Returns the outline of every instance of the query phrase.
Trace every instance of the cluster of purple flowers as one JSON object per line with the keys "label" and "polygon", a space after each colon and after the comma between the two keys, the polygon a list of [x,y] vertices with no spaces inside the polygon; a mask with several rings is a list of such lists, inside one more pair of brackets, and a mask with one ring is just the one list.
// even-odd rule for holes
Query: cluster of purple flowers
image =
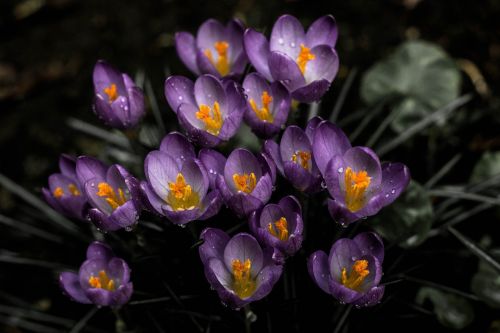
{"label": "cluster of purple flowers", "polygon": [[[273,139],[282,129],[287,121],[292,99],[301,102],[311,102],[320,99],[328,89],[338,70],[338,58],[334,48],[337,37],[337,28],[333,16],[324,16],[315,21],[306,32],[296,18],[285,14],[274,24],[269,41],[261,34],[250,28],[245,30],[240,21],[232,20],[225,26],[214,20],[208,20],[199,29],[196,37],[186,32],[176,34],[176,49],[183,63],[198,76],[194,82],[186,77],[172,76],[165,80],[165,97],[186,134],[174,132],[165,135],[158,150],[149,152],[144,161],[145,180],[140,181],[119,165],[107,166],[97,159],[82,156],[75,160],[65,155],[60,158],[61,173],[50,176],[48,189],[42,189],[46,200],[53,208],[70,217],[91,221],[102,231],[131,230],[138,221],[141,210],[147,210],[178,225],[214,217],[225,203],[239,218],[248,219],[250,232],[230,236],[220,229],[208,228],[202,231],[199,252],[207,279],[225,304],[238,308],[268,295],[281,275],[287,257],[292,256],[302,247],[305,218],[299,200],[290,194],[276,203],[269,203],[278,173],[299,191],[311,194],[328,190],[328,210],[333,220],[344,226],[376,213],[397,198],[405,190],[410,178],[408,169],[402,163],[382,163],[369,147],[352,147],[345,134],[335,124],[317,117],[310,120],[304,129],[294,125],[286,127],[278,143]],[[308,266],[311,277],[320,288],[342,302],[364,307],[378,303],[385,289],[380,284],[384,254],[383,242],[376,233],[366,232],[349,239],[339,239],[333,245],[328,256],[321,250],[310,255]],[[87,257],[78,274],[64,272],[60,278],[62,287],[69,296],[78,302],[114,306],[125,304],[132,294],[132,285],[129,281],[130,270],[123,260],[115,257],[108,246],[95,242],[89,246]],[[123,129],[135,126],[144,114],[144,95],[129,77],[100,60],[94,68],[95,111],[107,125]],[[226,157],[212,148],[234,136],[243,120],[265,141],[262,152],[257,154],[243,148],[237,148]],[[257,71],[242,78],[248,60]]]}

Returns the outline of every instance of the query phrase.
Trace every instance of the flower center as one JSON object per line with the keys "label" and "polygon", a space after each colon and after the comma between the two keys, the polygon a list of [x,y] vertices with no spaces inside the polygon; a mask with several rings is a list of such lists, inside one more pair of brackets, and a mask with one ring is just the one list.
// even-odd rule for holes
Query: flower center
{"label": "flower center", "polygon": [[310,168],[311,153],[306,151],[299,151],[292,155],[292,161],[297,164],[300,164],[304,169],[309,170]]}
{"label": "flower center", "polygon": [[282,241],[287,241],[289,237],[289,234],[287,226],[287,221],[285,217],[281,217],[280,219],[273,223],[269,223],[267,227],[268,230],[270,234]]}
{"label": "flower center", "polygon": [[250,193],[253,191],[256,185],[257,180],[255,175],[252,171],[250,174],[233,174],[233,181],[237,190],[241,192]]}
{"label": "flower center", "polygon": [[205,55],[216,69],[221,76],[226,76],[230,71],[230,66],[228,56],[229,43],[225,41],[218,41],[214,43],[214,48],[216,51],[218,56],[216,62],[210,49],[206,49],[204,52]]}
{"label": "flower center", "polygon": [[109,87],[104,88],[104,92],[108,97],[108,102],[111,103],[115,101],[118,97],[118,94],[117,87],[114,83],[108,86]]}
{"label": "flower center", "polygon": [[199,205],[199,196],[197,192],[193,191],[191,185],[187,184],[184,177],[182,173],[178,173],[175,182],[169,182],[169,193],[166,200],[174,211],[178,211],[189,210],[193,209]]}
{"label": "flower center", "polygon": [[196,114],[196,118],[201,120],[205,125],[205,130],[210,133],[217,136],[219,133],[223,123],[222,115],[221,115],[219,103],[216,100],[212,108],[204,104],[199,105],[199,110]]}
{"label": "flower center", "polygon": [[364,206],[365,202],[365,193],[371,182],[371,177],[369,177],[367,172],[363,170],[358,172],[353,171],[350,167],[347,167],[344,178],[346,195],[345,196],[345,202],[348,209],[352,212],[356,212]]}
{"label": "flower center", "polygon": [[296,62],[299,67],[299,68],[303,75],[305,72],[306,66],[308,62],[315,59],[315,54],[311,53],[310,48],[306,47],[303,43],[300,46],[301,49],[299,54],[296,60]]}
{"label": "flower center", "polygon": [[232,288],[236,295],[243,299],[251,296],[254,292],[256,288],[256,282],[251,276],[251,259],[246,259],[243,263],[238,259],[234,259],[232,262],[232,271],[233,279]]}
{"label": "flower center", "polygon": [[114,291],[115,289],[115,283],[113,279],[110,279],[104,270],[99,271],[99,272],[97,277],[92,275],[89,279],[88,282],[91,287],[94,288],[104,289],[110,291]]}
{"label": "flower center", "polygon": [[118,195],[115,191],[109,184],[105,182],[102,182],[98,184],[98,190],[97,194],[98,196],[103,197],[113,210],[126,203],[127,200],[125,196],[124,191],[120,188],[118,188]]}
{"label": "flower center", "polygon": [[346,287],[353,290],[358,290],[359,287],[364,280],[370,273],[368,269],[367,270],[368,264],[368,260],[356,260],[353,265],[348,276],[346,267],[342,268],[341,277],[341,283]]}
{"label": "flower center", "polygon": [[[78,189],[75,184],[70,183],[68,186],[68,190],[72,196],[80,196],[81,194],[81,193]],[[63,188],[61,187],[56,187],[53,192],[53,196],[58,199],[65,195]]]}
{"label": "flower center", "polygon": [[272,123],[274,119],[269,107],[269,106],[273,99],[271,95],[269,95],[267,91],[263,91],[261,98],[262,106],[259,110],[256,103],[253,99],[248,100],[252,109],[260,120],[267,122]]}

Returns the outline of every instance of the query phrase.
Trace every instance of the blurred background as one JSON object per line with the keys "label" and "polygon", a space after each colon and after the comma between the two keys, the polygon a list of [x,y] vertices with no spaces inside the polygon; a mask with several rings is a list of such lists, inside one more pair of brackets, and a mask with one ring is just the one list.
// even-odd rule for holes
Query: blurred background
{"label": "blurred background", "polygon": [[[66,268],[76,269],[84,257],[86,243],[75,240],[56,227],[27,192],[39,199],[50,174],[57,171],[58,154],[93,155],[111,162],[127,160],[135,175],[142,177],[142,159],[130,157],[108,141],[124,137],[100,123],[92,111],[92,70],[97,59],[105,59],[136,79],[147,90],[148,112],[141,129],[126,135],[153,149],[163,133],[151,110],[158,108],[166,131],[177,129],[177,121],[163,98],[163,82],[170,73],[193,77],[177,57],[173,43],[174,32],[183,30],[195,33],[200,24],[210,17],[224,22],[234,17],[268,35],[277,17],[286,13],[297,16],[306,27],[321,15],[333,14],[340,28],[337,46],[341,66],[337,78],[316,112],[326,118],[338,111],[338,122],[358,145],[370,143],[385,159],[407,163],[416,182],[393,210],[367,222],[361,229],[373,227],[385,237],[388,250],[384,280],[388,285],[383,304],[371,309],[347,310],[311,283],[305,268],[305,258],[315,249],[328,250],[334,238],[352,232],[330,225],[325,208],[317,218],[316,241],[305,244],[304,252],[287,265],[298,272],[286,284],[279,283],[270,298],[255,304],[256,321],[252,325],[255,332],[316,331],[354,332],[362,329],[391,328],[414,332],[427,328],[442,331],[500,332],[500,281],[496,264],[485,264],[483,259],[495,259],[500,243],[498,205],[500,162],[500,101],[497,93],[500,83],[500,1],[492,0],[450,2],[429,0],[345,1],[235,1],[151,0],[147,1],[5,0],[0,2],[0,326],[3,332],[109,332],[242,331],[242,314],[224,308],[204,279],[195,244],[202,225],[185,230],[168,226],[105,237],[116,244],[117,252],[133,262],[134,301],[163,297],[169,300],[127,306],[121,313],[73,303],[62,295],[57,285],[57,273]],[[239,223],[228,211],[209,223],[227,229]],[[107,131],[100,137],[92,125]],[[81,231],[91,237],[92,233],[87,225]],[[234,144],[248,141],[242,136]],[[460,222],[456,230],[447,228]],[[403,137],[411,129],[411,137]]]}

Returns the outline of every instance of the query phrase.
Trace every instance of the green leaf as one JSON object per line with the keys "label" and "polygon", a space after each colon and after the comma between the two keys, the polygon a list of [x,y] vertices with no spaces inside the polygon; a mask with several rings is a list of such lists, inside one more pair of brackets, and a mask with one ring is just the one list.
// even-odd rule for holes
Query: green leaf
{"label": "green leaf", "polygon": [[478,183],[493,177],[494,176],[500,174],[500,152],[485,152],[481,157],[479,161],[475,165],[470,178],[470,183]]}
{"label": "green leaf", "polygon": [[434,214],[430,198],[424,188],[415,181],[411,181],[406,191],[391,205],[383,209],[370,223],[373,228],[383,237],[392,242],[397,242],[400,246],[405,248],[414,247],[423,242],[426,238],[431,226]]}
{"label": "green leaf", "polygon": [[459,330],[464,328],[472,322],[474,317],[474,310],[468,301],[464,298],[454,294],[449,294],[433,288],[427,287],[422,287],[416,295],[416,302],[422,306],[427,299],[433,304],[433,310],[436,315],[439,322],[444,326],[454,329]]}
{"label": "green leaf", "polygon": [[453,60],[437,45],[422,41],[408,41],[397,48],[395,52],[386,59],[376,64],[364,74],[361,84],[361,96],[365,103],[372,105],[389,96],[395,97],[392,107],[396,109],[397,116],[391,125],[395,131],[402,132],[410,125],[433,111],[443,107],[458,97],[461,84],[461,75]]}
{"label": "green leaf", "polygon": [[[494,308],[500,308],[500,275],[490,265],[485,262],[481,260],[479,264],[478,270],[472,279],[471,284],[471,289],[473,293],[477,295],[480,299],[490,306]],[[491,250],[490,253],[495,259],[500,260],[500,249],[495,250]]]}

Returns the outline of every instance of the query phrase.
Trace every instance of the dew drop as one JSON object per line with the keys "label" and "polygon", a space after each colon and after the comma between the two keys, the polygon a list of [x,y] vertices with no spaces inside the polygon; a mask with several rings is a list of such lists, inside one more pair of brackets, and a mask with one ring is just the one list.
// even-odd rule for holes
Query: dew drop
{"label": "dew drop", "polygon": [[393,188],[391,191],[391,194],[395,194],[396,192],[395,188],[394,190]]}
{"label": "dew drop", "polygon": [[183,96],[178,96],[179,101],[180,100],[183,100]]}
{"label": "dew drop", "polygon": [[291,42],[290,45],[290,47],[294,48],[296,46],[295,42]]}
{"label": "dew drop", "polygon": [[326,182],[324,181],[321,182],[321,187],[324,189],[328,188],[327,187]]}
{"label": "dew drop", "polygon": [[352,256],[351,259],[352,261],[356,261],[357,257],[356,256]]}
{"label": "dew drop", "polygon": [[179,227],[184,229],[186,226],[186,224],[179,224]]}
{"label": "dew drop", "polygon": [[339,174],[343,173],[344,171],[343,167],[339,167],[341,168],[337,168],[339,169],[337,170]]}
{"label": "dew drop", "polygon": [[279,38],[278,41],[279,44],[282,45],[284,44],[284,42],[283,38]]}
{"label": "dew drop", "polygon": [[389,196],[389,194],[387,194],[386,193],[385,198],[388,198]]}
{"label": "dew drop", "polygon": [[128,227],[125,227],[125,229],[128,233],[129,232],[133,230],[133,227],[130,226],[126,226]]}

